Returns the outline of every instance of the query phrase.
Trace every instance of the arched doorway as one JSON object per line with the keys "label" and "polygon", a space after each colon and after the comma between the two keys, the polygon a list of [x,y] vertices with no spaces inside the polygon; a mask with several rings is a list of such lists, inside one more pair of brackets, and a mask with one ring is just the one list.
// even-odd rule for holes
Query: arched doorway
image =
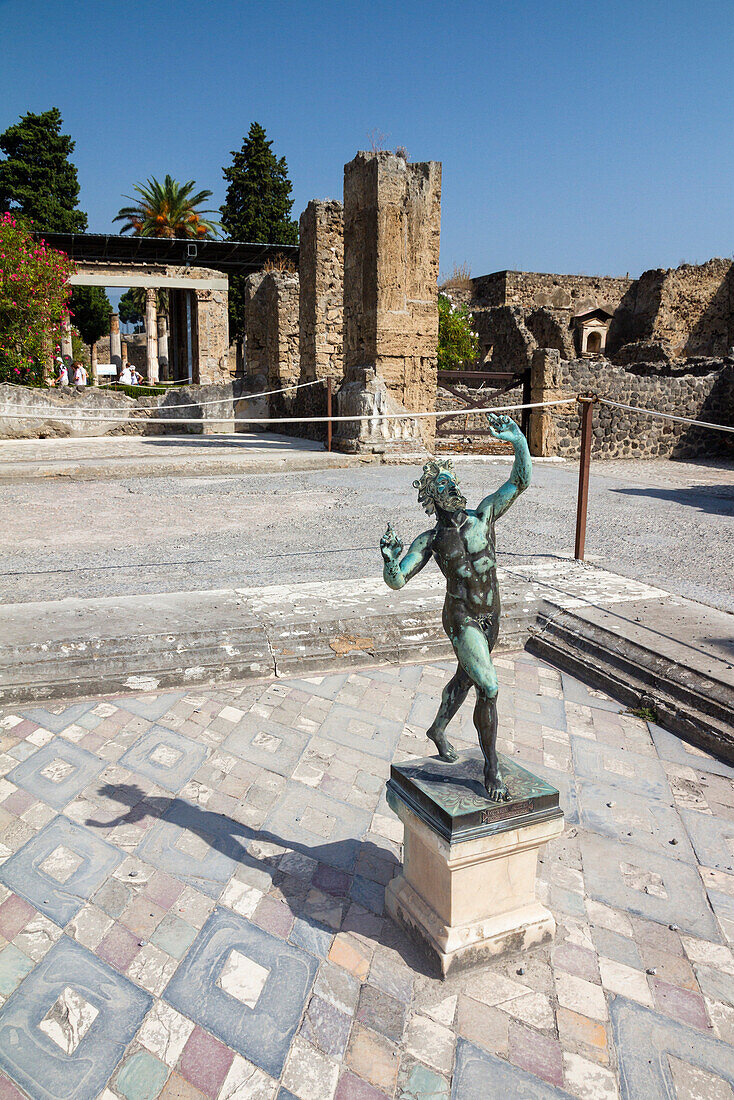
{"label": "arched doorway", "polygon": [[590,355],[598,355],[601,350],[601,334],[598,330],[594,330],[588,333],[586,343],[586,353]]}

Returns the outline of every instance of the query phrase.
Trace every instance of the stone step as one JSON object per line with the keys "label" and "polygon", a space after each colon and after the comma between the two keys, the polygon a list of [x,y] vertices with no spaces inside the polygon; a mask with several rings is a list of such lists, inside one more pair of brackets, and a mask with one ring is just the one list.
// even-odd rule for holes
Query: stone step
{"label": "stone step", "polygon": [[676,660],[661,652],[659,638],[652,630],[646,640],[635,640],[575,612],[549,607],[538,614],[537,630],[532,633],[526,645],[529,651],[632,707],[649,709],[655,713],[657,723],[695,745],[730,763],[734,763],[734,688],[728,683],[721,667],[714,667],[711,673]]}

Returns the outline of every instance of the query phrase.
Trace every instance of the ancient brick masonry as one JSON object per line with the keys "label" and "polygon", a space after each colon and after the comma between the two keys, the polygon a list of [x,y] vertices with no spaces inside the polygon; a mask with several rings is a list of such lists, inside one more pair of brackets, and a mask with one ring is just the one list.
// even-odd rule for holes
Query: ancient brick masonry
{"label": "ancient brick masonry", "polygon": [[[606,360],[583,359],[563,360],[555,349],[539,349],[534,354],[531,371],[531,401],[551,401],[585,392],[593,392],[619,403],[709,422],[731,425],[734,406],[734,359],[704,359],[682,362],[673,368],[656,364],[638,364],[632,369],[615,365]],[[688,457],[731,453],[731,435],[597,404],[594,413],[593,453],[601,457]],[[577,404],[532,411],[530,427],[530,448],[533,455],[577,458],[580,445],[580,419]]]}
{"label": "ancient brick masonry", "polygon": [[299,345],[301,380],[306,381],[330,377],[337,382],[341,380],[343,373],[343,267],[344,250],[343,207],[342,202],[312,200],[300,217],[299,275],[300,279],[299,310]]}
{"label": "ancient brick masonry", "polygon": [[[385,152],[360,153],[345,167],[344,186],[344,361],[346,382],[363,369],[373,370],[392,401],[411,411],[433,410],[436,396],[437,291],[440,227],[441,167],[437,162],[409,164],[402,157]],[[425,444],[432,445],[434,430],[433,420],[419,421]]]}
{"label": "ancient brick masonry", "polygon": [[250,275],[247,279],[245,290],[246,364],[248,376],[263,375],[268,389],[278,388],[298,382],[300,373],[299,356],[299,278],[297,273],[275,271]]}

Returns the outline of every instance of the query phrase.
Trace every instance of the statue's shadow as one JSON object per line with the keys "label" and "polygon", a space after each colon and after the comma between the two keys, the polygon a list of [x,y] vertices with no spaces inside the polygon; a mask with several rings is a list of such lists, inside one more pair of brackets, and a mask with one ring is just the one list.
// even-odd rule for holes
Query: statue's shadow
{"label": "statue's shadow", "polygon": [[[143,825],[148,833],[160,822],[165,822],[201,839],[211,848],[231,860],[233,875],[240,867],[249,869],[263,892],[286,904],[295,918],[326,933],[349,932],[396,951],[413,971],[432,977],[436,972],[421,950],[383,911],[384,888],[401,867],[397,858],[387,849],[367,840],[353,838],[313,845],[286,839],[266,829],[252,828],[225,815],[171,795],[148,796],[137,784],[104,784],[96,793],[108,802],[115,802],[126,808],[116,816],[105,820],[89,818],[84,822],[87,827],[109,830],[120,825]],[[283,853],[253,855],[249,849],[253,842],[276,845],[307,857],[304,861],[289,860],[284,871],[279,866]],[[242,877],[246,883],[250,876],[246,872]]]}

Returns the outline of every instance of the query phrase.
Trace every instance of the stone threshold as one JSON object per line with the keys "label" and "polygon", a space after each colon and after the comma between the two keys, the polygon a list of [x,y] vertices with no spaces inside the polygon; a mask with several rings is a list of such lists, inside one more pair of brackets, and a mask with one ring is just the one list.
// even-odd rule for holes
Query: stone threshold
{"label": "stone threshold", "polygon": [[[9,605],[0,610],[0,703],[6,704],[102,693],[153,691],[166,687],[322,673],[343,668],[447,659],[453,655],[441,625],[443,578],[427,571],[399,593],[389,591],[378,577],[287,585]],[[733,616],[597,568],[565,559],[539,559],[498,571],[503,605],[499,649],[514,650],[525,648],[634,707],[648,707],[662,726],[726,760],[734,759],[734,683],[725,639],[732,637]]]}

